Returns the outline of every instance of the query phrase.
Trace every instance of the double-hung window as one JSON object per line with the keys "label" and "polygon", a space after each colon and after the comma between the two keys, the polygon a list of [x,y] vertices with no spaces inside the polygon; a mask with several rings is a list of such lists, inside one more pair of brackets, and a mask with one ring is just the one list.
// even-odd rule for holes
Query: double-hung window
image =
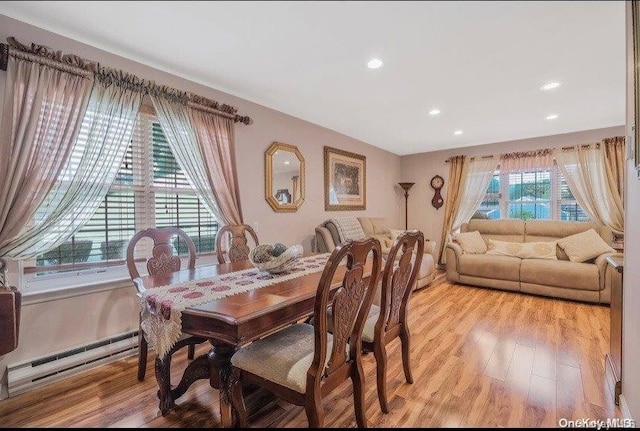
{"label": "double-hung window", "polygon": [[530,169],[525,171],[506,172],[497,170],[494,174],[478,211],[490,219],[515,218],[526,220],[531,219],[541,219],[586,221],[590,220],[573,195],[559,169],[555,166],[551,168]]}
{"label": "double-hung window", "polygon": [[[88,223],[63,244],[32,259],[25,266],[26,273],[42,277],[54,274],[58,277],[65,274],[74,274],[88,270],[106,272],[105,267],[123,267],[128,242],[136,231],[149,227],[159,227],[172,226],[181,228],[192,238],[199,254],[213,253],[218,224],[214,216],[209,213],[189,184],[186,176],[175,160],[161,127],[154,116],[141,112],[131,141],[114,182],[99,208]],[[183,241],[176,238],[173,245],[177,254],[186,254],[187,248]]]}

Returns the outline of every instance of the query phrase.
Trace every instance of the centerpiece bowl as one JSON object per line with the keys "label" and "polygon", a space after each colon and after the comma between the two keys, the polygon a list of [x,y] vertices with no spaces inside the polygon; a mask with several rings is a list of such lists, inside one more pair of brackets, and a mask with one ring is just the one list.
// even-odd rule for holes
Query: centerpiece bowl
{"label": "centerpiece bowl", "polygon": [[284,246],[281,244],[269,245],[265,244],[256,246],[249,254],[249,259],[257,269],[274,274],[282,273],[290,270],[295,267],[298,259],[302,256],[303,250],[303,246],[298,244],[289,247],[283,250]]}

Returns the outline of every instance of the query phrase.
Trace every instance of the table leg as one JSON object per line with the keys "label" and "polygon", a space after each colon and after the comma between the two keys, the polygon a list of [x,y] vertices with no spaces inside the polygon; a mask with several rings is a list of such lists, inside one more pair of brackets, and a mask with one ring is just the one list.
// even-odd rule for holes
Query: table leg
{"label": "table leg", "polygon": [[176,400],[184,394],[191,384],[200,379],[204,379],[209,378],[210,373],[209,366],[210,366],[209,355],[202,355],[189,363],[184,372],[180,382],[173,390],[171,386],[170,368],[172,355],[184,346],[198,344],[207,340],[195,337],[190,339],[181,340],[175,344],[173,348],[168,353],[161,357],[156,355],[155,368],[156,379],[159,387],[158,393],[159,403],[159,407],[163,416],[167,415],[173,407]]}
{"label": "table leg", "polygon": [[174,404],[174,400],[171,396],[170,369],[171,355],[167,354],[162,357],[156,355],[155,366],[155,374],[159,389],[157,394],[160,401],[159,404],[159,408],[163,416],[169,413]]}
{"label": "table leg", "polygon": [[209,355],[210,371],[210,384],[213,388],[217,388],[220,393],[220,404],[221,426],[227,428],[233,427],[231,397],[229,383],[231,375],[231,358],[237,349],[236,346],[217,340],[210,340],[212,345],[212,349]]}

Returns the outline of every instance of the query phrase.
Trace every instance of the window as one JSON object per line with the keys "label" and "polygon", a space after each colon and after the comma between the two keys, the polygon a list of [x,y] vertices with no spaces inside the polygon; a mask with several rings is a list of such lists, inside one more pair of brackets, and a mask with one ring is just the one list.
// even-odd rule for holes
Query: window
{"label": "window", "polygon": [[[127,244],[136,231],[149,227],[177,226],[184,230],[193,240],[198,253],[213,252],[218,226],[216,219],[208,212],[190,186],[186,177],[173,156],[159,123],[149,114],[141,114],[130,144],[114,182],[100,207],[87,224],[62,245],[35,258],[35,271],[63,270],[74,264],[74,268],[99,266],[120,265],[125,258]],[[187,248],[183,241],[177,239],[173,246],[179,254],[186,254]]]}
{"label": "window", "polygon": [[588,217],[580,206],[571,192],[566,181],[558,169],[554,167],[553,169],[540,169],[522,172],[504,172],[496,171],[490,183],[485,196],[478,211],[490,219],[510,218],[529,219],[549,219],[560,220],[589,221]]}

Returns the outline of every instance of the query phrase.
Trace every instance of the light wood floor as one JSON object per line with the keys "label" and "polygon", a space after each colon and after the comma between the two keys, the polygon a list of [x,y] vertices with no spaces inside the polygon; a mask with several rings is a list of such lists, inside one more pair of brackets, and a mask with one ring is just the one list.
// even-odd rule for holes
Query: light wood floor
{"label": "light wood floor", "polygon": [[[559,419],[601,419],[622,417],[609,392],[604,375],[604,358],[609,342],[609,307],[458,285],[441,282],[414,293],[411,303],[412,352],[414,384],[404,382],[398,341],[389,345],[388,387],[391,413],[381,414],[376,394],[375,360],[372,354],[365,355],[367,421],[372,427],[557,427]],[[177,408],[165,418],[159,414],[152,358],[150,353],[147,377],[141,384],[136,380],[136,357],[129,358],[0,402],[0,426],[11,427],[219,427],[218,395],[204,380],[196,383],[178,402]],[[250,418],[250,427],[307,427],[304,409],[276,400]],[[347,382],[325,399],[326,427],[355,427],[351,385]],[[174,359],[174,370],[184,369],[187,352],[180,352]],[[198,353],[206,353],[206,346],[201,346]]]}

